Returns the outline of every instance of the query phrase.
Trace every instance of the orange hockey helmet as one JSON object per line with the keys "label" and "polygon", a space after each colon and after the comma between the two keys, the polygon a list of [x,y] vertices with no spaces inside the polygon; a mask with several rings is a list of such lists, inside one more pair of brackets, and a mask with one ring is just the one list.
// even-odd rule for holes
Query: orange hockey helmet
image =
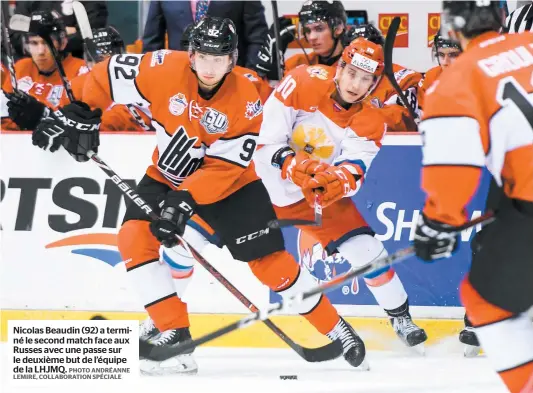
{"label": "orange hockey helmet", "polygon": [[349,64],[365,71],[373,74],[376,76],[381,76],[384,69],[384,54],[381,46],[366,39],[361,37],[359,37],[350,43],[344,50],[341,57],[343,64],[340,65],[343,67],[347,64]]}

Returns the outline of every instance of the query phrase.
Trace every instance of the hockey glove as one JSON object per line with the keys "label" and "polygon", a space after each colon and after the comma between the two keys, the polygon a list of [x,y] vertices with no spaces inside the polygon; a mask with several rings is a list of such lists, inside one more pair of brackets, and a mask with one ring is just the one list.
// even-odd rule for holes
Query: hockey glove
{"label": "hockey glove", "polygon": [[79,101],[75,101],[54,112],[54,117],[60,120],[57,125],[65,131],[63,137],[63,146],[76,161],[81,162],[85,162],[89,160],[86,154],[90,151],[96,152],[99,145],[99,131],[102,113],[100,109],[91,110],[87,104]]}
{"label": "hockey glove", "polygon": [[162,209],[159,219],[155,220],[150,223],[150,229],[153,235],[167,248],[171,248],[177,245],[179,241],[176,236],[182,236],[185,230],[186,224],[189,219],[193,215],[197,205],[192,196],[187,190],[179,190],[177,191],[169,191],[160,205]]}
{"label": "hockey glove", "polygon": [[5,93],[5,95],[8,99],[7,104],[9,117],[16,123],[21,130],[35,130],[38,124],[48,111],[46,106],[33,97],[21,91],[16,91],[12,93]]}
{"label": "hockey glove", "polygon": [[318,172],[327,169],[329,165],[311,158],[304,152],[295,153],[291,150],[293,154],[288,155],[284,160],[281,166],[281,178],[290,180],[290,181],[300,187],[302,187],[306,179],[309,178]]}
{"label": "hockey glove", "polygon": [[[283,76],[278,75],[277,59],[275,51],[276,41],[274,31],[274,26],[272,25],[266,38],[258,53],[253,67],[260,77],[265,77],[270,80],[280,80]],[[281,57],[283,57],[289,44],[295,39],[295,33],[296,27],[289,18],[280,17],[279,22],[280,45],[279,48]]]}
{"label": "hockey glove", "polygon": [[315,193],[317,192],[322,195],[322,207],[324,208],[330,205],[346,196],[354,195],[357,190],[358,186],[357,180],[362,176],[352,174],[345,166],[331,166],[327,169],[317,173],[313,176],[305,180],[302,189],[304,196],[311,207],[314,207]]}
{"label": "hockey glove", "polygon": [[443,223],[429,219],[422,212],[418,220],[413,243],[416,255],[425,262],[432,262],[436,260],[449,257],[458,249],[459,243],[459,234],[455,232],[453,227]]}
{"label": "hockey glove", "polygon": [[32,133],[32,143],[33,145],[48,151],[53,152],[57,151],[62,145],[65,131],[63,124],[52,112],[47,109],[45,111],[45,117],[37,126]]}

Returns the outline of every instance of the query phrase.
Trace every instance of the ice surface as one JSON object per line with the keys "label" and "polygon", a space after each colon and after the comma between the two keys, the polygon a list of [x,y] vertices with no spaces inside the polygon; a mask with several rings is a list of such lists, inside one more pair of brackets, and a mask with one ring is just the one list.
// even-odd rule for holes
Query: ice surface
{"label": "ice surface", "polygon": [[[278,393],[387,393],[505,393],[506,389],[497,375],[493,372],[487,359],[483,357],[468,359],[463,358],[460,345],[450,342],[427,348],[425,357],[418,356],[403,348],[396,351],[370,351],[367,356],[371,370],[363,371],[351,368],[343,359],[322,363],[306,363],[289,349],[273,349],[199,348],[195,354],[200,372],[194,376],[141,377],[140,381],[133,386],[118,385],[95,389],[79,380],[80,389],[23,388],[6,385],[6,375],[7,345],[2,344],[2,381],[0,391],[7,393],[57,393],[61,392],[76,393],[88,391],[101,393],[187,393],[191,392],[230,393],[256,393],[261,392]],[[297,380],[280,380],[280,375],[297,375]]]}

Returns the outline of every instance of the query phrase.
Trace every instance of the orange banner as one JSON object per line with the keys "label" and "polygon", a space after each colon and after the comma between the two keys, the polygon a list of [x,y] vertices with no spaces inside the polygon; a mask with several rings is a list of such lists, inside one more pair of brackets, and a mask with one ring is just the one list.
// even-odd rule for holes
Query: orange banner
{"label": "orange banner", "polygon": [[407,48],[409,45],[409,36],[408,32],[409,28],[409,14],[379,14],[378,22],[378,26],[384,36],[386,36],[391,23],[394,17],[400,17],[401,19],[400,27],[399,27],[395,42],[394,47],[403,48]]}
{"label": "orange banner", "polygon": [[437,34],[440,28],[440,22],[441,14],[439,13],[429,13],[428,16],[428,47],[432,47],[435,35]]}

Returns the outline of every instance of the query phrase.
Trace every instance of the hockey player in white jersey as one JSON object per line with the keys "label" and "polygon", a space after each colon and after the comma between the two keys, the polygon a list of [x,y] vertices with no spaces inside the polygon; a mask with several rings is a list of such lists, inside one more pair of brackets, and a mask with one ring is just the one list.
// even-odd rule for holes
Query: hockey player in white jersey
{"label": "hockey player in white jersey", "polygon": [[[264,116],[254,160],[257,173],[266,185],[279,219],[313,220],[315,193],[320,193],[323,209],[322,226],[300,226],[299,229],[309,234],[319,241],[328,253],[340,252],[355,268],[387,255],[387,251],[361,215],[351,198],[361,188],[370,165],[378,152],[387,129],[387,120],[382,111],[364,100],[379,83],[384,67],[382,46],[359,37],[344,50],[335,75],[326,67],[319,65],[298,67],[287,75],[267,101],[264,108]],[[365,282],[379,304],[385,310],[398,337],[408,346],[421,345],[427,338],[425,331],[417,326],[411,319],[407,294],[398,276],[393,269],[389,268],[366,275]]]}

